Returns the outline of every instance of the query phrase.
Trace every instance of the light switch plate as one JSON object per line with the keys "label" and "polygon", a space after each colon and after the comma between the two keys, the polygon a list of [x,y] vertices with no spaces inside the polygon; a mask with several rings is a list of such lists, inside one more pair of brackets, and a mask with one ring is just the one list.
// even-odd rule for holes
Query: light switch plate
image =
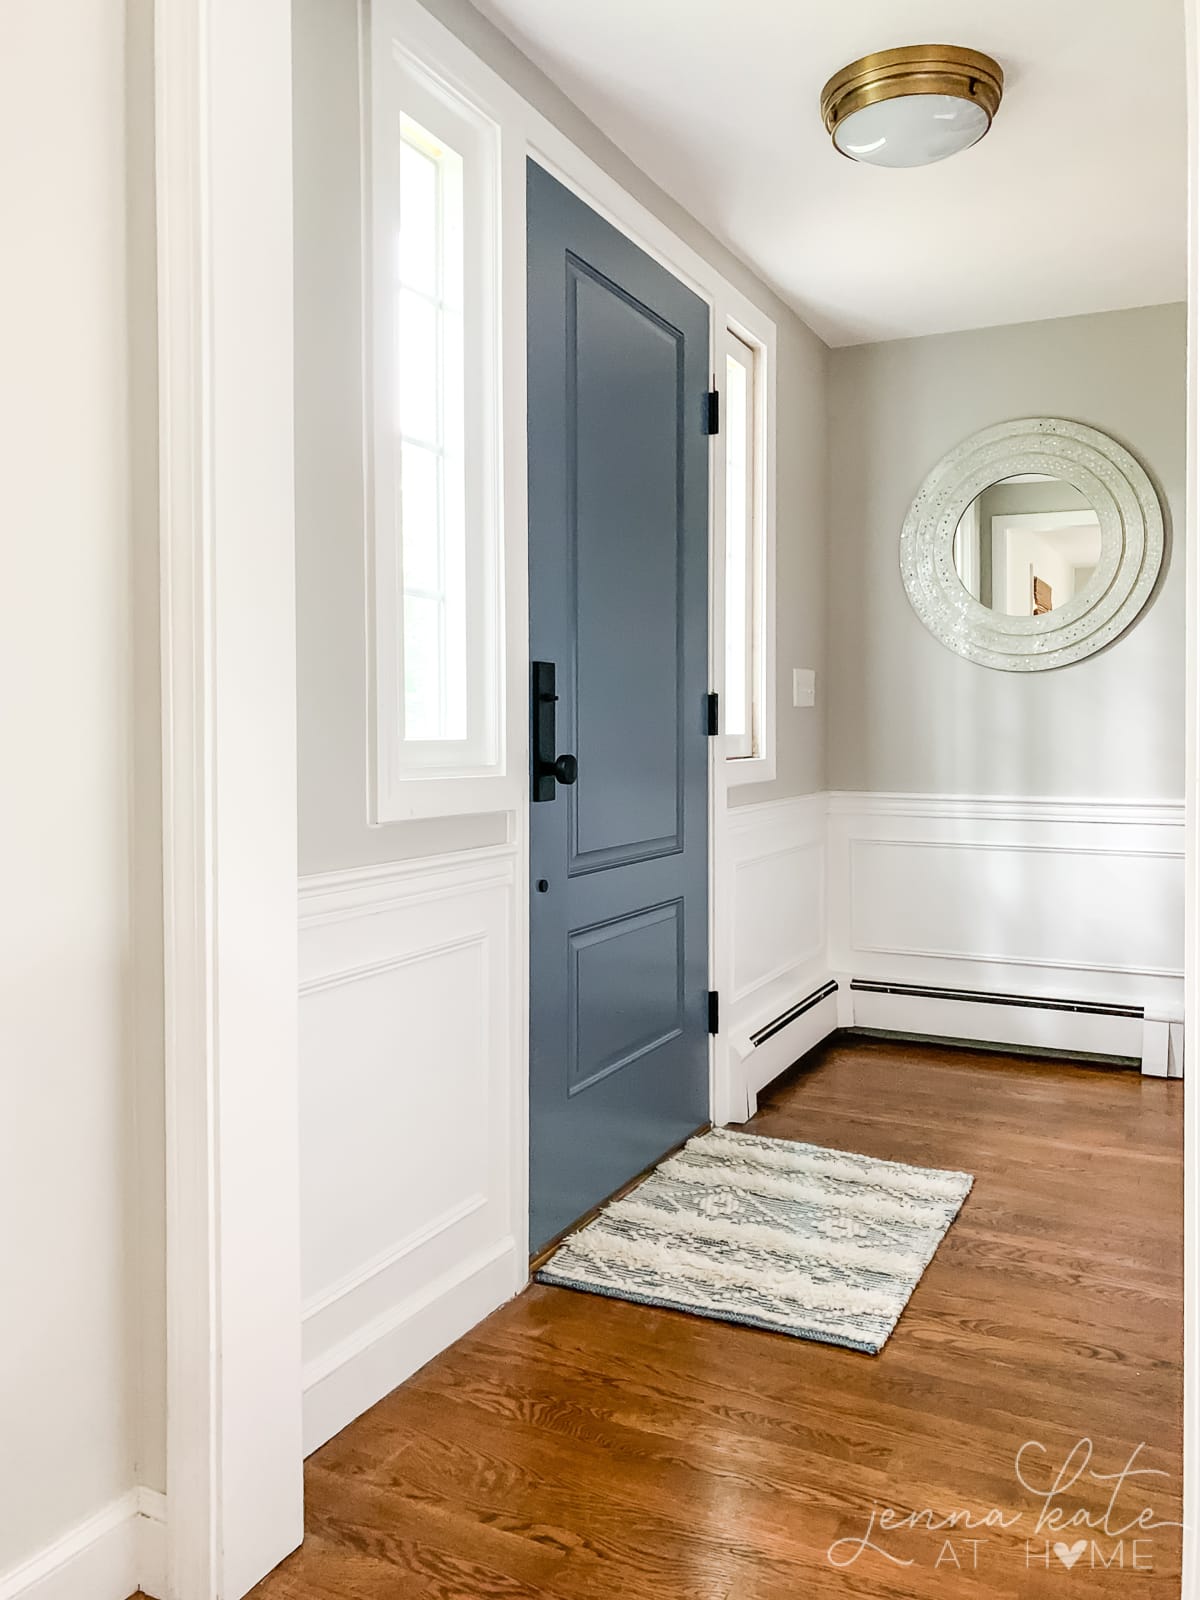
{"label": "light switch plate", "polygon": [[793,669],[793,703],[795,707],[813,707],[815,703],[815,670],[797,667]]}

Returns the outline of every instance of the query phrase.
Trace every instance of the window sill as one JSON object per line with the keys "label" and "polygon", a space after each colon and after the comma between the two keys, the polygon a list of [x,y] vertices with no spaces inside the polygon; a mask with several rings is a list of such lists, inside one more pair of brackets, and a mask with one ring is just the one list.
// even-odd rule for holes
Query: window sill
{"label": "window sill", "polygon": [[761,756],[725,758],[723,762],[726,788],[774,781],[776,774],[774,751]]}

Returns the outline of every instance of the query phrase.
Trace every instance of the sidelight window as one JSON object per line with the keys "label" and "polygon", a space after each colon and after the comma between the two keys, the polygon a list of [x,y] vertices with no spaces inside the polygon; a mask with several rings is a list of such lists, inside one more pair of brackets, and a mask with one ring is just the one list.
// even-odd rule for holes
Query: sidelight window
{"label": "sidelight window", "polygon": [[403,732],[407,743],[463,741],[467,735],[463,254],[462,156],[411,120],[401,120],[397,296],[396,428],[398,441],[403,612]]}
{"label": "sidelight window", "polygon": [[500,615],[500,539],[497,256],[497,130],[485,114],[415,62],[390,51],[375,66],[371,144],[373,249],[368,358],[373,370],[372,482],[374,515],[368,562],[373,638],[373,755],[376,821],[495,808],[494,781],[503,777],[503,672]]}
{"label": "sidelight window", "polygon": [[729,328],[725,338],[724,402],[725,468],[725,671],[723,728],[727,758],[735,762],[763,762],[767,735],[767,639],[765,507],[764,395],[763,351]]}

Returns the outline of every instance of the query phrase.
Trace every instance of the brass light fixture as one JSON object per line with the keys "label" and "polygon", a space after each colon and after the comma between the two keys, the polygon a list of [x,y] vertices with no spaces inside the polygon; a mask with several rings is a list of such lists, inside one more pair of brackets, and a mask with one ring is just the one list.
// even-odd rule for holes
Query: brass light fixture
{"label": "brass light fixture", "polygon": [[837,150],[854,160],[887,167],[913,167],[940,161],[978,142],[987,133],[1003,94],[1003,71],[991,57],[971,49],[946,45],[920,45],[875,52],[836,72],[821,93],[821,116]]}

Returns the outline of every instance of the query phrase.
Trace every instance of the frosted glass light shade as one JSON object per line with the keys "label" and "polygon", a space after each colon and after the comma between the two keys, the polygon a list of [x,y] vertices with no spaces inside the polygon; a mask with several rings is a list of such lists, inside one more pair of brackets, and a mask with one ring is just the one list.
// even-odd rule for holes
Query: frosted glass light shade
{"label": "frosted glass light shade", "polygon": [[842,153],[858,161],[888,168],[909,168],[935,163],[971,147],[987,132],[990,119],[982,105],[951,95],[918,93],[879,101],[847,115],[834,130],[834,143]]}
{"label": "frosted glass light shade", "polygon": [[821,118],[838,151],[852,160],[892,168],[916,167],[940,161],[976,144],[987,132],[1003,98],[1004,70],[990,56],[960,45],[930,44],[896,48],[867,55],[841,69],[825,84],[820,101]]}

